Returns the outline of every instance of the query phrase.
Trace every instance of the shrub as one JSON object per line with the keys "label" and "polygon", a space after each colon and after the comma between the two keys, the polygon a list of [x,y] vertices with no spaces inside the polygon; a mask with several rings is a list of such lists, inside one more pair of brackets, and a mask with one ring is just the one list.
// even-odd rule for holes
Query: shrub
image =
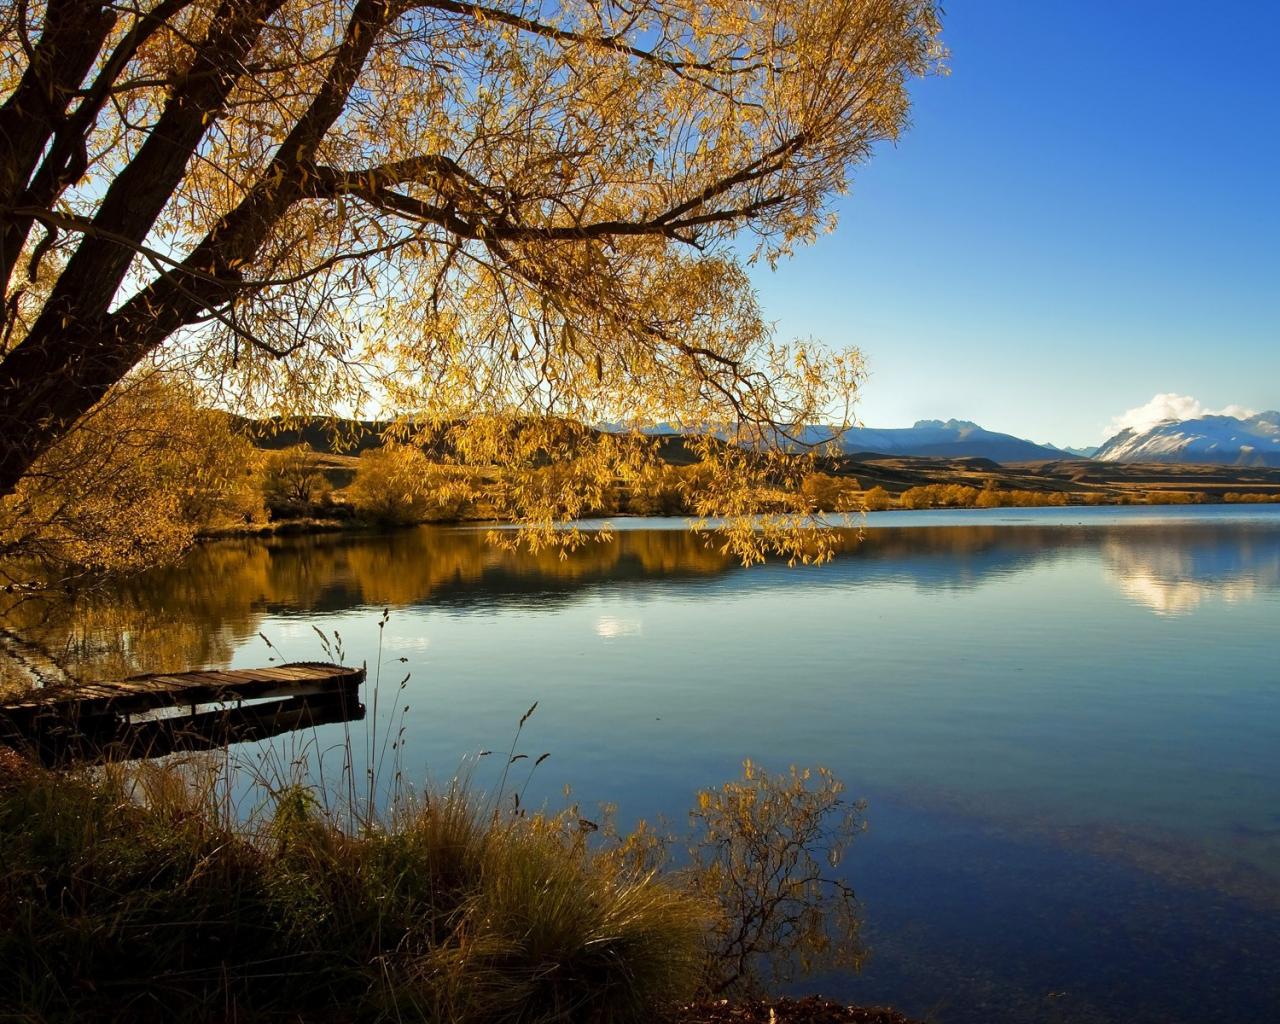
{"label": "shrub", "polygon": [[933,501],[932,492],[928,486],[921,486],[907,489],[899,495],[899,506],[904,509],[921,509],[933,507]]}
{"label": "shrub", "polygon": [[198,406],[196,393],[157,372],[131,378],[114,389],[33,467],[11,495],[0,498],[0,556],[27,558],[57,567],[103,571],[130,571],[177,558],[206,526],[263,519],[263,510],[249,474],[252,464],[251,445],[233,432],[229,416]]}
{"label": "shrub", "polygon": [[820,472],[812,472],[805,475],[801,483],[801,490],[815,511],[824,512],[849,512],[859,509],[858,493],[861,489],[856,477],[839,477]]}
{"label": "shrub", "polygon": [[1010,503],[1017,507],[1062,507],[1068,505],[1068,497],[1066,493],[1058,491],[1046,492],[1037,492],[1021,490],[1011,492],[1015,499]]}
{"label": "shrub", "polygon": [[1000,507],[1006,503],[1005,494],[995,485],[994,481],[988,481],[978,496],[974,506],[981,508],[989,508]]}
{"label": "shrub", "polygon": [[931,484],[908,488],[899,498],[901,507],[913,509],[974,507],[979,497],[979,491],[973,487],[955,484]]}
{"label": "shrub", "polygon": [[1280,493],[1246,492],[1227,492],[1223,497],[1224,502],[1229,503],[1280,503]]}
{"label": "shrub", "polygon": [[864,829],[862,804],[845,801],[842,784],[828,771],[791,768],[787,774],[770,775],[747,760],[742,779],[699,794],[698,807],[690,814],[693,827],[690,876],[693,889],[721,910],[709,934],[709,991],[758,993],[763,987],[789,982],[797,971],[804,973],[817,969],[858,969],[864,957],[855,892],[833,874],[850,842]]}
{"label": "shrub", "polygon": [[862,508],[868,512],[886,510],[894,506],[893,497],[881,486],[877,485],[862,494]]}
{"label": "shrub", "polygon": [[688,475],[681,467],[659,465],[631,482],[627,490],[624,505],[626,511],[636,515],[652,515],[661,516],[688,515],[693,513],[693,506],[689,496]]}
{"label": "shrub", "polygon": [[1046,492],[1017,489],[1002,490],[990,479],[975,501],[975,506],[982,508],[1009,507],[1032,507],[1065,506],[1067,502],[1067,494],[1057,491]]}

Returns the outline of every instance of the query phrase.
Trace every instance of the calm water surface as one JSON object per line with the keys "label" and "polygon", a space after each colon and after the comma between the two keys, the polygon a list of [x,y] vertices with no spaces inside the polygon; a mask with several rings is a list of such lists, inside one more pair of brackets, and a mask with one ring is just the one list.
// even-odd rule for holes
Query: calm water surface
{"label": "calm water surface", "polygon": [[[321,656],[312,625],[342,634],[350,661],[376,661],[380,609],[390,607],[382,658],[393,684],[408,671],[406,770],[446,780],[469,752],[508,745],[519,715],[538,700],[519,749],[553,755],[535,774],[526,799],[558,801],[565,783],[585,806],[612,800],[625,820],[665,814],[678,821],[697,789],[733,778],[747,756],[769,768],[825,763],[868,803],[869,828],[843,866],[863,902],[871,957],[861,975],[812,979],[799,987],[851,1000],[889,1003],[942,1022],[1107,1021],[1265,1022],[1280,1018],[1280,507],[1050,510],[873,514],[865,538],[822,569],[739,568],[668,519],[619,521],[613,542],[592,545],[564,561],[491,548],[479,529],[425,529],[378,537],[326,537],[226,543],[201,548],[186,563],[61,610],[11,609],[8,618],[91,672],[265,664],[264,634],[291,660]],[[342,728],[326,726],[318,742],[335,743]]]}

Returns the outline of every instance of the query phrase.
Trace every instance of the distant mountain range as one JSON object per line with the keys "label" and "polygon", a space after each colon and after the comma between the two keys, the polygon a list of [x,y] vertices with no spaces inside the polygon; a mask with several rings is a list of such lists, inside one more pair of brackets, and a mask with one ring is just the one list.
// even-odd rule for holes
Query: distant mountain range
{"label": "distant mountain range", "polygon": [[[1092,459],[1106,462],[1227,465],[1280,468],[1280,412],[1272,411],[1245,418],[1217,415],[1179,421],[1170,418],[1144,431],[1124,430],[1096,448],[1060,448],[985,429],[968,420],[922,420],[907,428],[849,428],[839,438],[839,447],[848,455],[877,455],[947,459],[985,459],[998,463],[1061,461]],[[333,423],[322,418],[303,418],[289,422],[241,420],[241,426],[261,447],[278,448],[306,441],[319,452],[333,449]],[[369,421],[340,421],[339,432],[349,441],[341,450],[352,455],[380,443],[383,424]],[[808,444],[822,444],[835,439],[837,431],[832,426],[816,425],[799,430],[797,439]],[[653,434],[678,434],[677,428],[664,423],[648,429]],[[600,430],[621,430],[620,424],[600,424]]]}
{"label": "distant mountain range", "polygon": [[1230,416],[1214,415],[1185,420],[1165,420],[1144,431],[1124,430],[1104,443],[1093,456],[1096,460],[1113,462],[1204,463],[1250,466],[1280,467],[1280,412],[1270,411],[1243,419]]}
{"label": "distant mountain range", "polygon": [[[1052,446],[1039,444],[1007,434],[986,430],[971,421],[952,420],[918,420],[912,427],[886,429],[850,428],[839,437],[839,445],[847,454],[878,454],[946,458],[985,458],[999,463],[1057,460],[1071,457],[1070,453]],[[804,429],[801,440],[810,444],[823,443],[832,439],[836,432],[830,427],[815,426]]]}
{"label": "distant mountain range", "polygon": [[[852,428],[839,437],[842,450],[851,455],[869,453],[936,458],[984,458],[1001,463],[1080,459],[1130,463],[1209,464],[1280,468],[1280,412],[1271,411],[1244,418],[1216,414],[1187,420],[1168,419],[1144,431],[1124,430],[1096,448],[1061,448],[983,429],[973,422],[957,420],[920,420],[910,428],[892,429]],[[803,439],[811,444],[832,439],[835,431],[826,427],[807,427]]]}

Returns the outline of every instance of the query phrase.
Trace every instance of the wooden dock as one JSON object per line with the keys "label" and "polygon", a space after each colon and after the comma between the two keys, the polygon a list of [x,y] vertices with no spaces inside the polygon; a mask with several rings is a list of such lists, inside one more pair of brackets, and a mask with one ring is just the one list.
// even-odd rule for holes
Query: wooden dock
{"label": "wooden dock", "polygon": [[140,675],[121,680],[37,689],[0,704],[0,742],[32,748],[46,762],[98,760],[108,756],[137,757],[158,755],[180,749],[203,749],[248,739],[258,739],[306,726],[362,718],[364,711],[359,699],[359,687],[365,678],[365,670],[309,661],[261,669],[206,671]]}

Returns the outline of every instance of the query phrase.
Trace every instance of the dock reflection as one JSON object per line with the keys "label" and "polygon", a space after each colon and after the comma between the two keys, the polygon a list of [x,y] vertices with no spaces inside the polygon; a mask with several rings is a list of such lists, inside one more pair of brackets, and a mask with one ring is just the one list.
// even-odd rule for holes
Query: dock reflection
{"label": "dock reflection", "polygon": [[0,735],[0,740],[40,761],[47,767],[84,766],[219,749],[231,744],[257,741],[325,725],[364,720],[366,708],[358,699],[344,692],[272,699],[253,703],[144,718],[113,717],[108,723],[95,719],[45,721],[36,728]]}

